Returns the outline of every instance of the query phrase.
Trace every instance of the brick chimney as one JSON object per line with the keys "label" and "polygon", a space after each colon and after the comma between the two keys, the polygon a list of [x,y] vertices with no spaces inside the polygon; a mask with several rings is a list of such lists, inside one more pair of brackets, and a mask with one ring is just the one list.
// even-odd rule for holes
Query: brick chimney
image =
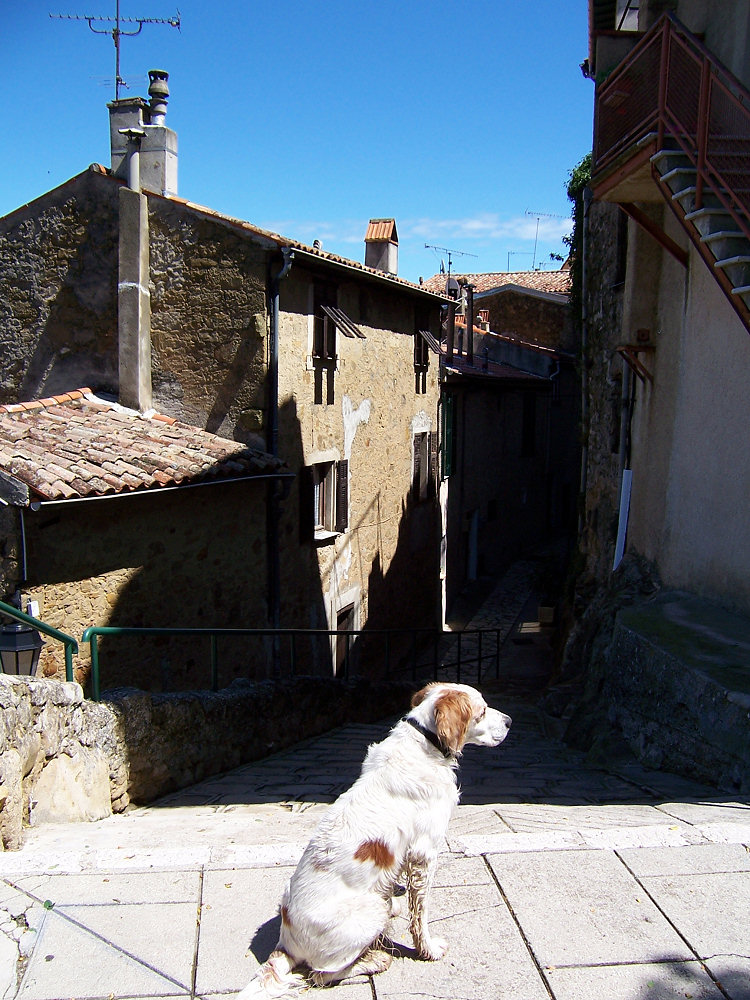
{"label": "brick chimney", "polygon": [[365,239],[365,266],[394,275],[398,274],[398,239],[395,220],[391,219],[370,219]]}
{"label": "brick chimney", "polygon": [[110,119],[111,168],[114,175],[127,181],[131,187],[166,195],[177,195],[177,134],[165,125],[165,119],[169,94],[168,72],[153,69],[149,74],[150,85],[148,90],[150,101],[138,97],[119,100],[108,104]]}

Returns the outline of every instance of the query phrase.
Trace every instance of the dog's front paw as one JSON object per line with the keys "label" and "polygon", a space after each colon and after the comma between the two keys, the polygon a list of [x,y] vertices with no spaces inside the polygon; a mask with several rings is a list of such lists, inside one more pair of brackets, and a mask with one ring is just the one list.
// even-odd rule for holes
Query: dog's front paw
{"label": "dog's front paw", "polygon": [[424,942],[419,950],[419,957],[428,961],[437,961],[443,958],[448,950],[448,944],[444,939],[438,938],[430,938],[428,941]]}

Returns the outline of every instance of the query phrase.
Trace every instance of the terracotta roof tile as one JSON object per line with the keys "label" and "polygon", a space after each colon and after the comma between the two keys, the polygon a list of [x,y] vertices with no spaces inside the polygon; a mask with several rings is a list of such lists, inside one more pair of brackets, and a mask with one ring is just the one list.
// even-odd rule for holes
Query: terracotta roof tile
{"label": "terracotta roof tile", "polygon": [[212,478],[233,479],[281,472],[285,463],[264,452],[161,415],[142,415],[93,396],[88,388],[41,400],[0,406],[0,468],[30,488],[34,499],[50,501],[102,496],[187,484]]}
{"label": "terracotta roof tile", "polygon": [[[471,283],[479,293],[513,286],[533,291],[551,294],[569,295],[571,279],[570,270],[566,268],[552,271],[530,271],[453,274],[450,276],[460,283],[465,282]],[[437,274],[423,282],[423,287],[430,291],[441,293],[445,291],[447,276],[443,274]]]}
{"label": "terracotta roof tile", "polygon": [[376,241],[387,241],[398,242],[395,220],[391,218],[385,219],[370,219],[365,237],[365,242]]}

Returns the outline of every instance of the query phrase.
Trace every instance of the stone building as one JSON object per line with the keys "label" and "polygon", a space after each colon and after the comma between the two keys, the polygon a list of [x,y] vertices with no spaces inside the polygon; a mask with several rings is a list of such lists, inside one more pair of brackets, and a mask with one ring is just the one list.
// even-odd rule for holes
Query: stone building
{"label": "stone building", "polygon": [[[445,537],[445,603],[449,610],[466,583],[503,573],[513,559],[557,538],[572,539],[575,529],[576,496],[580,465],[579,433],[580,391],[574,333],[568,308],[570,276],[566,270],[452,275],[451,280],[439,274],[424,282],[431,290],[473,288],[472,305],[459,304],[453,333],[444,332],[441,350],[443,373],[443,510]],[[469,311],[476,317],[470,343],[466,333]]]}
{"label": "stone building", "polygon": [[[132,588],[126,606],[141,621],[157,625],[192,625],[197,602],[203,621],[230,621],[240,626],[332,629],[439,625],[439,513],[433,488],[423,497],[413,486],[415,468],[434,481],[436,462],[419,463],[428,437],[438,431],[439,365],[416,366],[414,349],[422,331],[438,333],[442,297],[398,277],[396,225],[377,220],[366,242],[377,268],[338,257],[177,197],[177,139],[165,124],[165,74],[152,75],[151,104],[138,98],[111,103],[112,167],[94,166],[0,220],[0,404],[56,397],[82,386],[144,416],[154,410],[188,425],[281,459],[294,480],[274,478],[262,493],[210,514],[212,531],[227,542],[227,559],[207,560],[199,586],[192,575],[172,577],[173,594],[183,593],[184,618],[150,591],[136,610]],[[91,623],[107,624],[124,596],[118,588],[91,606]],[[35,565],[24,582],[31,597],[46,584],[44,565]],[[45,592],[44,611],[66,624],[51,590]],[[330,670],[331,651],[310,653],[320,670]],[[233,546],[229,539],[255,538],[262,524],[263,554],[245,539]],[[231,555],[251,562],[234,577]],[[251,576],[257,595],[247,604],[242,596]],[[5,580],[6,595],[18,579]]]}

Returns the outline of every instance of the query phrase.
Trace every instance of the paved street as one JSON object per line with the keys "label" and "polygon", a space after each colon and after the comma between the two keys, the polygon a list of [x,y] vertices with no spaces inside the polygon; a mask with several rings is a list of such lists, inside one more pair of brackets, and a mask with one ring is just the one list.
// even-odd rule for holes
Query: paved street
{"label": "paved street", "polygon": [[[333,988],[333,1000],[603,1000],[750,999],[750,804],[671,774],[647,771],[634,762],[597,767],[547,733],[531,699],[504,694],[499,683],[481,684],[490,702],[514,717],[508,740],[496,749],[467,748],[461,767],[462,800],[450,828],[433,897],[432,913],[436,932],[451,943],[447,957],[436,964],[416,960],[404,919],[395,920],[392,936],[395,961],[386,973]],[[378,725],[349,725],[141,808],[96,823],[31,829],[22,851],[0,854],[0,993],[8,1000],[75,1000],[232,996],[275,945],[278,928],[277,906],[283,886],[325,807],[355,779],[368,744],[383,738],[393,719]],[[545,634],[533,622],[528,566],[521,566],[492,593],[469,625],[492,622],[514,632],[503,648],[502,672],[517,679],[534,673],[545,655]]]}
{"label": "paved street", "polygon": [[[496,750],[467,749],[461,770],[462,802],[453,821],[434,894],[434,921],[451,945],[447,958],[435,964],[415,960],[405,922],[397,919],[392,937],[397,958],[386,974],[335,988],[340,999],[399,998],[562,1000],[668,998],[672,997],[750,999],[750,806],[684,780],[631,765],[616,772],[590,769],[580,755],[542,734],[535,711],[528,704],[500,702],[515,717],[509,740]],[[367,744],[382,737],[387,725],[343,728],[140,809],[93,824],[33,829],[23,850],[0,856],[6,926],[30,929],[18,934],[28,957],[17,996],[23,999],[223,996],[239,990],[276,942],[278,901],[282,886],[325,806],[354,779]]]}

